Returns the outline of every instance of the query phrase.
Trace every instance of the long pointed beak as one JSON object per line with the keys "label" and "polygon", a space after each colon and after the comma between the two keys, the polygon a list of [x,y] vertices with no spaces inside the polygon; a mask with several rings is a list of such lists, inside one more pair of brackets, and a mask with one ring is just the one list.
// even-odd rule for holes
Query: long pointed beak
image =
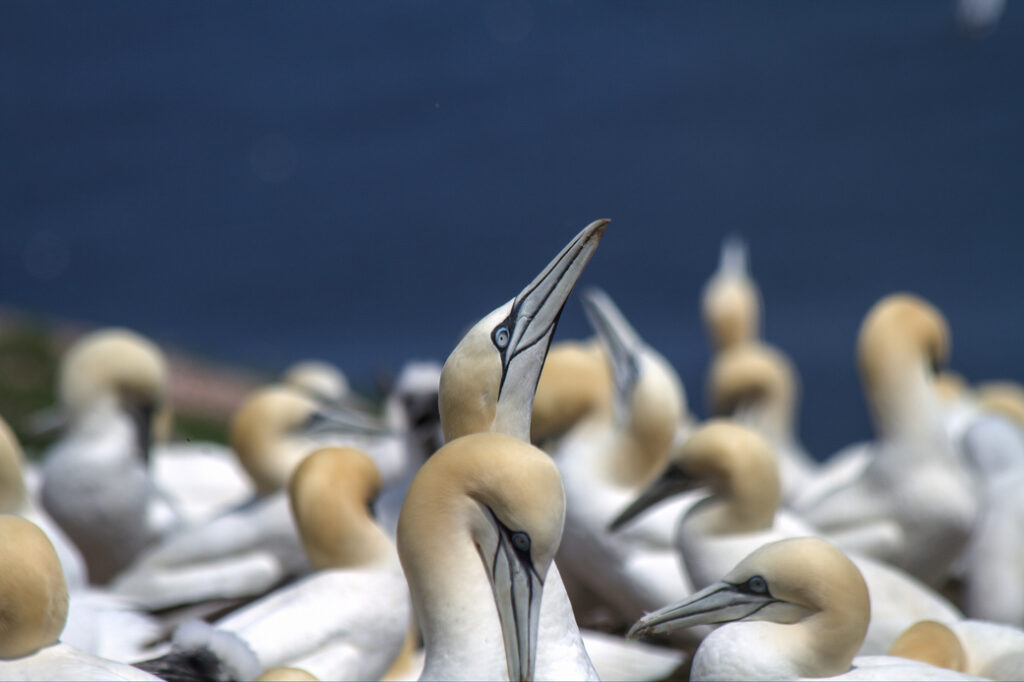
{"label": "long pointed beak", "polygon": [[301,432],[305,435],[336,434],[351,434],[384,437],[398,435],[394,431],[361,411],[346,408],[336,403],[322,403],[306,424],[301,427]]}
{"label": "long pointed beak", "polygon": [[640,354],[644,346],[644,342],[625,318],[609,296],[604,291],[597,288],[591,288],[583,293],[583,305],[588,318],[610,356],[616,388],[616,401],[620,414],[623,414],[639,376]]}
{"label": "long pointed beak", "polygon": [[156,406],[149,404],[137,406],[132,412],[136,427],[136,444],[139,452],[144,462],[148,466],[151,458],[153,425],[153,420],[156,413]]}
{"label": "long pointed beak", "polygon": [[747,619],[769,604],[779,601],[769,596],[753,594],[739,591],[736,586],[725,582],[718,582],[712,584],[681,601],[648,614],[635,623],[626,635],[633,639],[652,634],[667,633],[690,626],[705,624],[717,624]]}
{"label": "long pointed beak", "polygon": [[537,573],[517,555],[504,535],[499,533],[499,547],[491,567],[492,585],[502,630],[506,656],[509,680],[522,681],[532,680],[534,675],[543,581]]}
{"label": "long pointed beak", "polygon": [[576,235],[535,279],[517,295],[514,301],[512,310],[513,324],[506,354],[506,365],[514,356],[538,343],[554,329],[566,301],[580,275],[596,249],[605,230],[610,221],[605,218],[593,222]]}
{"label": "long pointed beak", "polygon": [[674,463],[670,463],[661,476],[648,485],[633,502],[622,511],[608,526],[609,531],[614,532],[652,506],[674,495],[697,488],[705,483],[701,480],[693,477],[685,472]]}

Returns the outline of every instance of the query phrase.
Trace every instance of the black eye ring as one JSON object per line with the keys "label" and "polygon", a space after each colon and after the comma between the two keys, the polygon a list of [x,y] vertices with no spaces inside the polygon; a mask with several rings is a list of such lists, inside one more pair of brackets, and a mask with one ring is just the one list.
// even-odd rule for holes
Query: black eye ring
{"label": "black eye ring", "polygon": [[512,532],[510,539],[512,544],[515,549],[521,552],[529,552],[531,545],[530,537],[524,532],[518,531],[520,532]]}
{"label": "black eye ring", "polygon": [[508,345],[510,338],[510,334],[508,328],[504,325],[503,325],[496,328],[492,334],[493,342],[499,350],[504,350]]}

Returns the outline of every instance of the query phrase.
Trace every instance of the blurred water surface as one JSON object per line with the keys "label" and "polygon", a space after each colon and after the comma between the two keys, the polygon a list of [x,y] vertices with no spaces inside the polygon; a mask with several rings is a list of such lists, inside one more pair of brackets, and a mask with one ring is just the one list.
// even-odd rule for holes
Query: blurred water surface
{"label": "blurred water surface", "polygon": [[[699,288],[714,266],[723,235],[744,234],[766,302],[766,338],[792,354],[804,377],[803,436],[818,457],[870,433],[852,357],[856,330],[866,309],[886,292],[905,288],[926,296],[947,312],[954,334],[953,365],[971,379],[1024,378],[1021,249],[1024,212],[1024,12],[1014,5],[991,35],[978,41],[957,33],[947,2],[529,2],[120,2],[86,3],[7,0],[0,13],[0,302],[103,324],[125,324],[161,339],[232,361],[274,368],[306,355],[334,359],[360,384],[412,357],[444,357],[466,324],[518,292],[577,229],[596,217],[614,220],[582,283],[606,287],[644,336],[680,369],[693,407],[702,414],[708,353],[697,315]],[[588,332],[577,302],[570,300],[557,339]]]}

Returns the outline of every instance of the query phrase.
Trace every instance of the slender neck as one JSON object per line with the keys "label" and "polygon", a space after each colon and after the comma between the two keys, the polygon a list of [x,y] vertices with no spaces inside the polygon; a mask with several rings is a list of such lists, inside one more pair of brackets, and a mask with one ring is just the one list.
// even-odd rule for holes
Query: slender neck
{"label": "slender neck", "polygon": [[916,438],[934,435],[937,429],[941,431],[941,410],[930,370],[920,358],[907,356],[897,348],[881,360],[881,370],[865,374],[864,385],[876,430],[879,435],[886,438]]}
{"label": "slender neck", "polygon": [[436,516],[431,537],[418,539],[414,544],[403,544],[402,559],[405,566],[415,609],[423,635],[426,658],[423,679],[452,679],[454,675],[464,679],[506,679],[507,667],[505,650],[493,592],[477,548],[466,531],[468,510],[448,507],[434,510]]}

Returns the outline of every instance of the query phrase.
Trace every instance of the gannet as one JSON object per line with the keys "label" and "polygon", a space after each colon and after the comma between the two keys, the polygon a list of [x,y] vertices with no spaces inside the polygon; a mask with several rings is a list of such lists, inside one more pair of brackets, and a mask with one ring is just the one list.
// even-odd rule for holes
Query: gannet
{"label": "gannet", "polygon": [[748,273],[746,244],[740,239],[733,237],[723,242],[718,268],[706,284],[701,295],[701,305],[704,322],[709,334],[712,347],[719,352],[740,343],[755,339],[759,336],[761,302],[758,288]]}
{"label": "gannet", "polygon": [[919,621],[908,628],[897,638],[888,651],[888,655],[920,661],[934,666],[965,673],[967,656],[961,643],[954,632],[947,626],[932,620]]}
{"label": "gannet", "polygon": [[747,556],[721,579],[680,602],[651,613],[638,621],[628,634],[633,637],[702,624],[721,624],[702,643],[695,654],[691,675],[692,680],[763,680],[817,678],[840,679],[981,679],[905,659],[883,656],[856,657],[870,620],[868,588],[857,567],[839,549],[819,538],[791,538],[764,545]]}
{"label": "gannet", "polygon": [[[441,375],[439,401],[442,431],[450,448],[461,438],[477,434],[503,434],[518,439],[528,447],[533,399],[546,354],[562,308],[577,279],[596,248],[608,222],[600,219],[585,227],[524,290],[512,300],[493,311],[469,329],[446,360]],[[536,671],[538,677],[571,678],[591,678],[597,676],[587,657],[557,567],[552,564],[540,602]],[[412,587],[421,630],[428,630],[425,619],[432,617],[426,602],[416,602],[416,587]],[[522,655],[516,663],[510,653],[508,671],[514,678],[528,671]],[[428,646],[426,675],[444,675],[446,663],[432,663]],[[399,523],[399,545],[401,554],[402,519],[407,517],[408,496]],[[558,542],[543,550],[554,555]],[[413,482],[413,486],[434,458],[435,454]],[[452,641],[453,646],[473,645]],[[444,655],[435,649],[434,659]],[[472,670],[459,675],[474,676]],[[407,558],[403,554],[403,565],[408,567]],[[406,569],[411,584],[415,582]]]}
{"label": "gannet", "polygon": [[1024,540],[1021,530],[1024,526],[1024,434],[1002,417],[989,416],[977,419],[967,430],[960,443],[965,456],[978,476],[981,510],[974,529],[963,556],[964,609],[969,616],[1020,627],[1024,625]]}
{"label": "gannet", "polygon": [[78,340],[62,357],[59,380],[60,399],[70,424],[60,439],[44,455],[41,497],[45,509],[82,551],[91,581],[103,585],[130,563],[142,549],[179,522],[163,499],[154,494],[147,469],[153,413],[164,403],[168,370],[162,353],[154,343],[125,329],[108,329],[91,333]]}
{"label": "gannet", "polygon": [[255,653],[262,669],[283,666],[301,668],[321,679],[380,679],[400,651],[412,618],[409,594],[393,543],[371,517],[369,507],[379,492],[381,483],[378,470],[366,454],[350,448],[324,448],[311,454],[296,468],[289,485],[290,502],[313,574],[276,591],[213,623],[216,629],[236,633]]}
{"label": "gannet", "polygon": [[945,429],[941,407],[933,384],[933,367],[948,356],[949,332],[943,316],[931,305],[910,293],[887,296],[871,308],[862,325],[858,340],[858,357],[865,391],[877,436],[872,460],[857,479],[831,492],[796,500],[793,506],[803,517],[829,534],[852,531],[874,524],[895,524],[902,536],[902,547],[894,563],[932,585],[942,581],[965,544],[978,510],[969,472],[957,455]]}
{"label": "gannet", "polygon": [[[670,466],[615,520],[615,527],[620,526],[649,506],[675,493],[696,488],[705,488],[711,494],[694,506],[680,519],[676,540],[679,552],[695,588],[700,589],[713,582],[746,555],[764,544],[784,538],[819,534],[791,512],[779,511],[780,490],[778,469],[773,452],[765,439],[751,429],[727,420],[711,420],[698,428],[680,449],[673,452]],[[869,558],[850,554],[851,558],[861,571],[871,591],[872,618],[862,652],[868,654],[884,653],[899,634],[911,624],[922,619],[955,620],[962,615],[945,599],[900,570]]]}
{"label": "gannet", "polygon": [[594,679],[593,670],[579,642],[571,608],[561,612],[557,624],[550,617],[542,623],[542,603],[564,523],[565,501],[558,469],[544,453],[516,438],[497,432],[465,435],[448,443],[423,465],[408,492],[398,525],[398,550],[408,581],[426,652],[425,667],[420,679]]}
{"label": "gannet", "polygon": [[708,394],[711,413],[720,416],[730,416],[756,430],[768,439],[778,458],[784,500],[792,499],[816,474],[817,466],[800,443],[796,431],[796,417],[800,390],[796,373],[790,360],[778,349],[756,341],[750,341],[719,352],[713,360],[708,379]]}
{"label": "gannet", "polygon": [[238,458],[255,483],[260,496],[230,512],[206,522],[176,531],[145,552],[114,582],[116,592],[152,609],[222,598],[235,598],[260,594],[287,577],[308,569],[283,487],[295,466],[310,452],[327,445],[352,443],[354,431],[372,440],[382,434],[385,441],[398,439],[391,432],[332,406],[326,406],[297,390],[278,384],[256,390],[237,411],[231,425],[230,440]]}
{"label": "gannet", "polygon": [[133,667],[87,654],[59,641],[68,611],[68,594],[59,559],[46,534],[32,523],[17,516],[0,515],[0,633],[0,680],[156,680],[160,679]]}
{"label": "gannet", "polygon": [[991,381],[978,384],[974,389],[979,403],[984,409],[1007,417],[1014,421],[1020,428],[1024,428],[1024,387],[1015,382],[1007,381]]}
{"label": "gannet", "polygon": [[281,376],[281,382],[306,392],[321,402],[340,405],[347,408],[365,412],[369,417],[374,411],[373,406],[351,389],[348,379],[342,370],[332,363],[322,360],[304,360],[295,363],[286,368]]}
{"label": "gannet", "polygon": [[550,451],[563,476],[567,499],[566,526],[558,556],[559,567],[612,607],[628,624],[647,611],[679,599],[692,590],[679,563],[673,543],[675,521],[683,509],[677,501],[657,518],[647,519],[619,534],[612,534],[606,529],[614,514],[640,492],[665,466],[672,442],[685,414],[685,396],[680,379],[666,360],[642,340],[609,297],[598,289],[586,290],[583,299],[588,318],[596,329],[612,369],[614,414],[599,411],[584,419],[559,441],[556,447]]}

